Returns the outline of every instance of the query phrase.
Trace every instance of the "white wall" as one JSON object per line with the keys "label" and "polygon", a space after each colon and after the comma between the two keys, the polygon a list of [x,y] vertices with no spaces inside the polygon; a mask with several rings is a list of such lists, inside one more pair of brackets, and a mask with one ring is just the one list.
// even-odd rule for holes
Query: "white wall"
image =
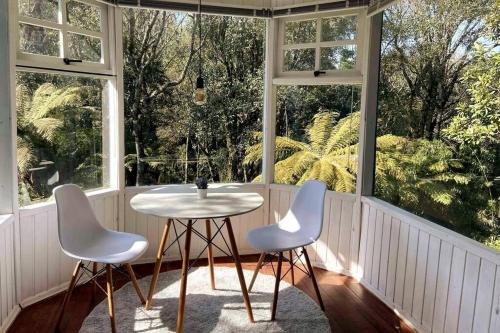
{"label": "white wall", "polygon": [[19,311],[18,303],[16,299],[15,278],[14,249],[14,219],[12,214],[8,216],[0,216],[0,332],[3,332],[12,322]]}
{"label": "white wall", "polygon": [[[19,301],[22,306],[26,306],[65,289],[70,278],[76,262],[67,256],[61,251],[58,239],[57,222],[57,215],[55,201],[38,205],[33,205],[26,208],[20,208],[19,215],[19,233],[18,238],[20,245],[20,276],[18,280],[20,287]],[[118,223],[118,191],[108,191],[95,192],[88,197],[99,221],[108,228],[117,229]]]}
{"label": "white wall", "polygon": [[495,251],[465,237],[416,216],[375,198],[363,198],[362,211],[362,229],[360,251],[360,274],[362,284],[374,293],[391,307],[399,312],[421,332],[461,332],[496,333],[500,332],[500,254]]}

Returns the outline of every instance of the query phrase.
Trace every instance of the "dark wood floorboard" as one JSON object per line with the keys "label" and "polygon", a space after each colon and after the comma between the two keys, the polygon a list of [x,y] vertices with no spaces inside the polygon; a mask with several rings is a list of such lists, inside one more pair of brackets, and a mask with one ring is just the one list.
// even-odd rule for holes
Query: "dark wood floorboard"
{"label": "dark wood floorboard", "polygon": [[[333,333],[362,333],[379,332],[388,333],[392,332],[415,333],[408,325],[395,315],[393,311],[352,278],[317,268],[315,272],[326,309],[326,314],[329,320]],[[34,304],[22,310],[7,333],[38,333],[53,332],[58,310],[64,294],[61,293]],[[67,308],[61,327],[64,332],[78,332],[84,319],[93,308],[92,291],[92,283],[87,283],[76,288]],[[295,285],[316,301],[316,297],[312,282],[301,270],[295,269]],[[133,265],[138,278],[152,274],[154,264]],[[241,256],[243,269],[254,270],[258,259],[258,255]],[[128,282],[128,278],[118,273],[114,273],[115,286],[116,290]],[[162,264],[162,271],[181,269],[181,261]],[[216,258],[216,266],[234,267],[230,258]],[[273,270],[269,264],[260,271],[265,274],[273,274]],[[104,293],[98,292],[95,305],[105,299]],[[100,276],[100,284],[105,287],[105,277]],[[207,265],[207,260],[200,260],[198,265],[202,266]],[[284,279],[291,284],[290,273]],[[288,266],[284,265],[283,271],[287,272]],[[277,316],[279,320],[279,307]],[[147,289],[142,291],[147,294]]]}

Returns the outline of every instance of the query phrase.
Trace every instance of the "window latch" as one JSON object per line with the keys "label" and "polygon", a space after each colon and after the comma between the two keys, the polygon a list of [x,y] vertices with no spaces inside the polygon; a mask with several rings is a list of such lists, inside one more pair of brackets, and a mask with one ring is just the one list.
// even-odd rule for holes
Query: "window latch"
{"label": "window latch", "polygon": [[316,77],[317,77],[321,75],[322,74],[326,74],[326,73],[325,71],[315,70],[313,73],[315,78]]}
{"label": "window latch", "polygon": [[82,60],[80,59],[75,59],[63,58],[63,62],[67,65],[69,65],[74,62],[81,63],[82,63]]}

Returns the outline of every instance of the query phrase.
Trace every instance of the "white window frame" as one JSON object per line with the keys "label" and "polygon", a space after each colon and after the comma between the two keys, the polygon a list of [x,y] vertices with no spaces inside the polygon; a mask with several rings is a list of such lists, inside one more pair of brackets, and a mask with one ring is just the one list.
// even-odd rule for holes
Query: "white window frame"
{"label": "white window frame", "polygon": [[[12,72],[11,86],[16,87],[16,72],[29,72],[84,77],[108,80],[107,93],[108,97],[106,106],[108,110],[107,117],[103,117],[103,149],[107,154],[107,158],[103,162],[103,176],[108,177],[109,183],[98,189],[90,189],[86,191],[89,196],[95,193],[111,193],[122,189],[124,181],[122,169],[123,153],[123,103],[122,99],[123,91],[122,33],[122,18],[121,9],[112,7],[94,0],[75,0],[85,4],[96,6],[101,10],[101,32],[94,32],[67,24],[66,5],[71,0],[59,0],[58,17],[58,22],[64,20],[65,24],[58,23],[19,15],[18,0],[7,0],[9,4],[9,17],[13,18],[9,23],[10,36],[14,36],[10,45],[16,65]],[[64,64],[63,59],[65,52],[59,57],[49,56],[20,52],[19,43],[19,23],[33,24],[49,28],[59,29],[61,33],[74,32],[80,34],[94,36],[101,38],[101,63],[88,62]],[[16,144],[16,109],[14,105],[11,109],[13,152],[12,162],[14,177],[17,180],[17,160],[15,156]],[[12,197],[16,210],[37,207],[42,207],[53,204],[52,200],[45,201],[26,206],[19,207],[16,180]],[[11,94],[12,100],[15,101],[15,88]],[[64,47],[64,39],[60,38],[60,47]]]}
{"label": "white window frame", "polygon": [[[110,48],[110,40],[113,35],[113,13],[106,4],[91,0],[59,0],[58,5],[58,22],[55,22],[31,17],[20,14],[18,9],[17,0],[13,0],[15,3],[17,19],[16,25],[17,39],[16,48],[17,52],[17,66],[46,68],[84,73],[111,75],[114,74],[111,63]],[[23,23],[51,29],[55,29],[59,31],[59,43],[60,53],[58,57],[38,54],[33,54],[21,51],[20,46],[20,36],[19,25]],[[99,63],[95,62],[84,61],[80,63],[74,62],[67,65],[61,60],[65,57],[69,58],[68,39],[68,33],[74,33],[82,35],[101,39],[101,59]],[[69,23],[66,11],[67,4],[72,1],[76,1],[87,5],[96,7],[100,10],[101,16],[100,22],[101,24],[99,32],[84,29],[74,26]]]}
{"label": "white window frame", "polygon": [[[276,51],[276,75],[273,80],[273,84],[284,85],[317,85],[340,84],[362,84],[362,60],[364,57],[364,47],[366,16],[366,9],[346,9],[346,10],[287,17],[278,19],[278,26]],[[326,73],[316,77],[312,76],[314,70],[320,70],[320,53],[321,47],[345,46],[348,45],[356,45],[356,63],[353,69],[345,70],[325,70]],[[357,31],[356,38],[352,40],[340,40],[321,42],[321,20],[325,18],[340,17],[347,17],[350,16],[357,16]],[[311,43],[293,44],[285,44],[285,26],[286,22],[309,21],[316,20],[316,41]],[[283,71],[285,51],[291,49],[315,49],[315,69],[308,71]]]}

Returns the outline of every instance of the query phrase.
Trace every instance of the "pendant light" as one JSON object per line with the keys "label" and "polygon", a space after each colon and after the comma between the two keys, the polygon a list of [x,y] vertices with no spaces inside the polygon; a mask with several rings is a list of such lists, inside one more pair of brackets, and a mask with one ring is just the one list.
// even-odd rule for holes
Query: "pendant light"
{"label": "pendant light", "polygon": [[196,87],[193,95],[194,103],[197,105],[204,105],[207,100],[207,95],[206,90],[204,84],[204,80],[202,76],[202,56],[201,51],[202,37],[201,14],[201,0],[199,0],[198,14],[199,34],[199,48],[198,52],[199,58],[199,69],[198,76],[196,82]]}

